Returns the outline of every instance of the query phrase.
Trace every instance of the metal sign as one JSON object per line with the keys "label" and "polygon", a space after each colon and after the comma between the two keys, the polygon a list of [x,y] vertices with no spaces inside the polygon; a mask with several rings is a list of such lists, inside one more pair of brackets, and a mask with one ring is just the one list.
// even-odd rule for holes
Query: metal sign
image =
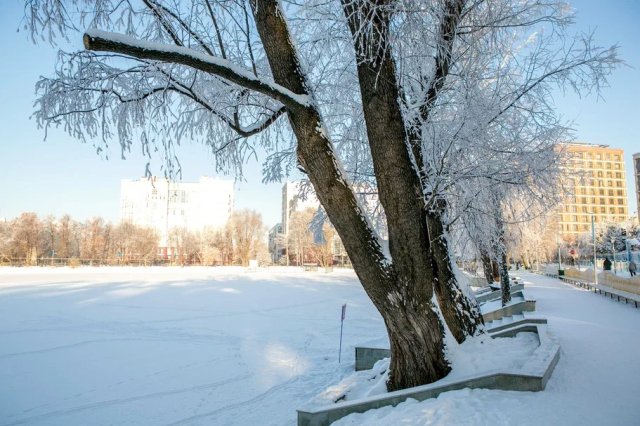
{"label": "metal sign", "polygon": [[341,319],[341,327],[340,338],[339,357],[339,364],[341,361],[341,352],[342,342],[343,330],[343,326],[344,320],[346,316],[346,304],[343,304],[342,306]]}

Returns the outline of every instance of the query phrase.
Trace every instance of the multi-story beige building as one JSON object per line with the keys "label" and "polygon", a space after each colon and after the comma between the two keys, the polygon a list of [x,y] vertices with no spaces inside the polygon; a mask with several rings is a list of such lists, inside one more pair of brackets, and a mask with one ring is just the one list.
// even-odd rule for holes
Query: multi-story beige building
{"label": "multi-story beige building", "polygon": [[624,163],[624,150],[609,148],[609,145],[578,143],[569,143],[568,150],[571,157],[567,169],[568,173],[564,183],[573,195],[566,198],[562,205],[559,215],[559,222],[560,232],[567,237],[572,237],[590,230],[591,214],[595,214],[595,222],[623,222],[629,218],[626,178]]}

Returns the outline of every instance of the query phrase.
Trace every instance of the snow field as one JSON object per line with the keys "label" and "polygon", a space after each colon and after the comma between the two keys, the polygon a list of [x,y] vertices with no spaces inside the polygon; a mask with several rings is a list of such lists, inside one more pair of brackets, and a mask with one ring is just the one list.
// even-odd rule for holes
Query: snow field
{"label": "snow field", "polygon": [[[387,346],[384,325],[352,272],[316,273],[245,273],[238,268],[82,268],[77,270],[40,268],[0,269],[0,425],[109,425],[296,425],[295,410],[323,391],[353,375],[353,346]],[[399,405],[348,416],[334,425],[483,425],[510,424],[533,425],[633,425],[640,419],[640,311],[546,277],[524,274],[527,295],[537,299],[537,315],[544,316],[563,349],[560,360],[544,392],[534,393],[467,389],[447,393],[421,403],[411,400]],[[505,360],[499,356],[482,358],[474,347],[481,339],[460,346],[450,353],[456,374],[461,375]],[[516,363],[530,351],[527,333],[521,333],[511,347],[495,348]],[[347,303],[342,365],[337,363],[341,303]],[[513,339],[495,339],[497,346]]]}
{"label": "snow field", "polygon": [[[265,273],[245,273],[243,268],[99,268],[64,269],[36,268],[13,269],[1,268],[0,273],[0,425],[69,425],[74,424],[115,425],[293,425],[296,421],[296,409],[314,395],[353,372],[353,346],[369,341],[378,341],[385,335],[382,321],[352,272],[279,274]],[[341,305],[347,303],[342,364],[337,363]]]}

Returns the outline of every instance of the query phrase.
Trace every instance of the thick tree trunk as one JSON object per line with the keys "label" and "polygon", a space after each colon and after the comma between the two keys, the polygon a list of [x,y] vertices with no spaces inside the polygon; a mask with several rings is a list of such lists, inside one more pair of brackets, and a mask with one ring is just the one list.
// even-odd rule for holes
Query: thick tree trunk
{"label": "thick tree trunk", "polygon": [[438,213],[429,213],[427,219],[434,272],[436,278],[434,286],[439,306],[446,323],[457,342],[462,343],[468,336],[472,336],[481,331],[484,323],[480,312],[473,296],[467,294],[467,289],[461,288],[453,270],[452,259],[441,218]]}
{"label": "thick tree trunk", "polygon": [[493,263],[491,259],[487,250],[480,244],[480,248],[479,248],[484,275],[489,286],[494,282],[494,278]]}
{"label": "thick tree trunk", "polygon": [[492,282],[499,282],[500,280],[499,265],[497,261],[493,260],[492,261],[492,273],[493,277],[492,278]]}
{"label": "thick tree trunk", "polygon": [[508,265],[507,261],[506,254],[503,250],[500,256],[499,266],[500,272],[500,278],[502,298],[502,305],[505,306],[505,304],[511,301],[510,284],[509,280]]}
{"label": "thick tree trunk", "polygon": [[382,14],[371,20],[376,29],[371,29],[369,34],[362,34],[360,18],[371,12],[369,3],[362,3],[343,1],[343,6],[354,40],[364,116],[367,124],[367,134],[374,166],[380,200],[386,214],[389,231],[390,250],[399,274],[411,285],[423,288],[429,294],[435,290],[439,306],[447,325],[458,342],[464,341],[467,335],[474,335],[483,322],[474,301],[467,297],[458,285],[452,267],[440,212],[426,212],[422,186],[416,166],[412,160],[407,133],[399,102],[401,95],[396,75],[395,64],[386,44],[388,39],[388,16]]}
{"label": "thick tree trunk", "polygon": [[501,284],[502,302],[503,307],[507,303],[511,301],[510,285],[509,280],[507,257],[507,251],[505,243],[505,236],[502,209],[499,201],[497,198],[493,200],[494,204],[494,216],[497,234],[495,237],[494,253],[496,253],[496,261],[498,268],[499,280]]}
{"label": "thick tree trunk", "polygon": [[[288,117],[298,141],[298,160],[305,169],[319,199],[341,238],[363,287],[383,317],[388,330],[392,353],[391,367],[388,388],[394,390],[433,382],[445,376],[450,368],[444,356],[444,330],[432,301],[432,276],[430,261],[424,246],[427,235],[425,222],[420,220],[421,210],[414,200],[421,195],[414,171],[395,161],[398,149],[387,158],[390,162],[384,163],[384,147],[374,143],[376,175],[385,175],[382,180],[381,199],[390,222],[391,241],[398,241],[390,249],[394,262],[392,266],[386,259],[381,246],[338,163],[332,144],[326,137],[322,119],[314,105],[289,111]],[[277,1],[258,0],[251,3],[256,22],[276,83],[298,94],[310,94],[288,31],[286,21]],[[381,136],[403,132],[401,119],[399,128],[395,118],[388,133],[383,120],[374,132],[381,131]],[[397,109],[397,98],[379,102],[378,106],[388,112],[389,102]],[[403,197],[388,196],[395,193]],[[369,89],[374,90],[375,82]]]}

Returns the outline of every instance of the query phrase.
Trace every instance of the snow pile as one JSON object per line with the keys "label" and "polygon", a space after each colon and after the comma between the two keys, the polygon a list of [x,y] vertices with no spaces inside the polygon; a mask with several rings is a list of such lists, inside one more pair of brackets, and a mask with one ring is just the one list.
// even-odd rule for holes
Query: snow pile
{"label": "snow pile", "polygon": [[[480,305],[480,311],[484,314],[495,311],[503,307],[501,298],[496,300],[488,301]],[[505,306],[509,306],[525,301],[525,297],[516,296],[512,296],[511,301],[505,304]]]}
{"label": "snow pile", "polygon": [[386,383],[388,379],[389,365],[389,357],[377,362],[371,370],[360,371],[346,378],[336,385],[328,388],[325,391],[314,397],[305,406],[314,408],[347,401],[351,401],[376,395],[382,394],[387,392]]}
{"label": "snow pile", "polygon": [[[452,367],[452,371],[440,382],[448,382],[471,376],[485,374],[500,369],[516,370],[522,368],[540,345],[538,337],[535,333],[527,332],[520,332],[513,338],[492,338],[487,333],[467,340],[461,344],[449,345],[447,351],[447,357]],[[386,384],[389,372],[389,358],[377,362],[371,370],[357,372],[346,378],[336,385],[332,386],[313,398],[305,405],[306,409],[315,408],[359,399],[386,393]]]}

